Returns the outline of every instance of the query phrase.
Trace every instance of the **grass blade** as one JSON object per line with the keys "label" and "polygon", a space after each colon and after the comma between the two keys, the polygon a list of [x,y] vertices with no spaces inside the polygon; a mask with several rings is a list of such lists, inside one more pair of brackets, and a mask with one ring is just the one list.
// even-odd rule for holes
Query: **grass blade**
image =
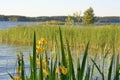
{"label": "grass blade", "polygon": [[112,73],[112,68],[114,55],[112,55],[111,61],[108,74],[108,80],[112,80],[111,79],[112,75],[111,77]]}
{"label": "grass blade", "polygon": [[85,80],[89,80],[90,78],[90,66],[88,66],[87,71],[85,78]]}
{"label": "grass blade", "polygon": [[78,57],[77,64],[77,80],[81,80],[80,77],[80,70],[81,72],[80,65],[80,61]]}
{"label": "grass blade", "polygon": [[12,78],[10,79],[14,79],[14,78],[9,72],[8,75]]}
{"label": "grass blade", "polygon": [[103,74],[98,66],[95,61],[91,58],[91,60],[94,64],[97,69],[101,75],[102,76],[102,80],[104,80],[104,74]]}
{"label": "grass blade", "polygon": [[[93,76],[94,69],[94,65],[93,63],[91,73],[90,78],[91,76],[90,80],[92,80]],[[97,55],[96,53],[94,60],[95,61],[97,57]]]}
{"label": "grass blade", "polygon": [[81,80],[83,80],[84,73],[85,71],[86,63],[88,52],[88,50],[89,42],[88,42],[85,50],[82,63],[81,67],[80,76]]}
{"label": "grass blade", "polygon": [[60,38],[61,48],[62,60],[63,66],[67,67],[67,65],[66,61],[64,48],[62,36],[61,28],[59,27]]}
{"label": "grass blade", "polygon": [[21,52],[22,58],[22,73],[21,74],[22,80],[25,80],[25,70],[24,63],[23,54]]}
{"label": "grass blade", "polygon": [[56,80],[56,74],[55,74],[57,62],[57,54],[56,57],[53,70],[52,73],[52,80]]}
{"label": "grass blade", "polygon": [[[61,28],[59,26],[60,38],[61,48],[62,60],[62,64],[66,69],[67,67],[66,56],[65,58],[66,54],[65,56],[64,45],[63,44],[62,35]],[[67,80],[68,77],[66,77],[68,76],[61,73],[61,79],[63,80]]]}
{"label": "grass blade", "polygon": [[36,33],[34,31],[34,35],[33,46],[33,80],[36,80]]}
{"label": "grass blade", "polygon": [[68,40],[66,40],[67,44],[68,53],[69,61],[69,72],[70,76],[69,74],[70,78],[72,75],[72,80],[76,80],[75,77],[75,75],[73,63],[71,53]]}
{"label": "grass blade", "polygon": [[40,54],[40,67],[39,74],[40,80],[43,80],[43,71],[42,62],[42,58]]}
{"label": "grass blade", "polygon": [[119,69],[120,71],[119,60],[119,54],[117,55],[116,64],[116,72],[114,80],[119,80],[119,74],[120,76]]}

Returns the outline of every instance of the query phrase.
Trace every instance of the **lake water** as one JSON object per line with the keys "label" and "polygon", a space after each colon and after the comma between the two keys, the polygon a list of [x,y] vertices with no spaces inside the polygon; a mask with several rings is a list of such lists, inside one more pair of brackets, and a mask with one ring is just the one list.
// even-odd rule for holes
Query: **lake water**
{"label": "lake water", "polygon": [[16,55],[20,53],[21,51],[24,55],[24,58],[27,63],[25,63],[25,64],[27,68],[29,64],[28,59],[29,53],[30,55],[32,51],[32,47],[28,46],[17,46],[4,44],[0,44],[0,80],[10,80],[10,77],[8,76],[8,72],[13,74],[14,76],[15,74],[14,75],[15,69],[17,57]]}
{"label": "lake water", "polygon": [[[20,46],[10,45],[4,44],[0,44],[0,80],[10,80],[10,78],[8,74],[8,72],[13,74],[14,75],[16,63],[17,57],[16,55],[20,53],[22,51],[24,55],[25,59],[26,62],[28,62],[28,56],[31,52],[32,51],[32,47],[28,46]],[[3,29],[16,26],[19,25],[30,25],[35,23],[33,22],[16,22],[4,21],[0,21],[0,29]],[[26,64],[26,68],[29,64],[29,63],[26,63]]]}
{"label": "lake water", "polygon": [[26,25],[24,26],[33,25],[39,23],[40,25],[40,22],[17,22],[5,21],[0,21],[0,29],[2,29],[12,27],[19,25]]}
{"label": "lake water", "polygon": [[0,21],[0,28],[3,28],[1,29],[6,28],[12,27],[18,25],[27,25],[29,23],[25,22],[16,22],[4,21]]}

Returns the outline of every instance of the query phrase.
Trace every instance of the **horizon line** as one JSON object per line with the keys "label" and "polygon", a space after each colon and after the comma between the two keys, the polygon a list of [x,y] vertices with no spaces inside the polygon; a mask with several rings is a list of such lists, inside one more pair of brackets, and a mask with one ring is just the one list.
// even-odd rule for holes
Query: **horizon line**
{"label": "horizon line", "polygon": [[[13,15],[8,15],[0,14],[0,15],[5,16],[17,16],[30,17],[54,17],[67,16],[74,16],[72,15],[54,15],[48,16],[50,15],[42,16],[44,15],[40,16],[29,16],[21,15],[17,15],[11,14]],[[120,17],[120,16],[116,15],[112,15],[108,16],[94,16],[97,17]],[[82,16],[83,16],[83,15],[82,14]]]}

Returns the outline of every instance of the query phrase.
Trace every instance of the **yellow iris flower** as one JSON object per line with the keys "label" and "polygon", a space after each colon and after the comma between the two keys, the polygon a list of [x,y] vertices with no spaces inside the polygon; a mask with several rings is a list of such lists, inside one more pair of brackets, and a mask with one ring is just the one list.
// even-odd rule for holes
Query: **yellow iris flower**
{"label": "yellow iris flower", "polygon": [[42,66],[45,67],[47,66],[47,62],[46,61],[42,61]]}
{"label": "yellow iris flower", "polygon": [[38,45],[47,45],[48,44],[48,40],[43,38],[42,38],[37,41]]}
{"label": "yellow iris flower", "polygon": [[45,49],[39,46],[36,46],[36,51],[37,53],[41,53],[45,51]]}
{"label": "yellow iris flower", "polygon": [[67,68],[66,68],[63,66],[61,66],[60,69],[61,69],[61,73],[65,75],[67,74]]}
{"label": "yellow iris flower", "polygon": [[43,73],[44,75],[48,75],[48,71],[45,69],[43,69]]}

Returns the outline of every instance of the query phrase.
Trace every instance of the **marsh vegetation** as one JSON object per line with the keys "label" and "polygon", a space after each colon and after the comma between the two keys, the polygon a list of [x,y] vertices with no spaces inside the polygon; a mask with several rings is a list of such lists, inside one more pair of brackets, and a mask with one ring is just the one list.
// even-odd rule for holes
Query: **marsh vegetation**
{"label": "marsh vegetation", "polygon": [[[0,30],[0,42],[3,43],[18,45],[24,45],[33,46],[33,50],[32,54],[28,54],[30,66],[29,64],[29,70],[25,68],[25,65],[29,63],[24,60],[24,57],[21,50],[21,53],[17,55],[17,63],[15,71],[16,75],[12,75],[11,73],[8,73],[12,79],[27,80],[40,80],[38,79],[44,80],[42,79],[51,80],[92,80],[96,79],[101,80],[119,80],[119,62],[120,42],[120,36],[119,38],[120,32],[120,25],[94,25],[86,27],[82,25],[77,25],[70,27],[66,24],[65,26],[44,24],[45,25],[38,26],[40,25],[28,26],[18,26]],[[27,73],[25,72],[29,72],[29,74]]]}

